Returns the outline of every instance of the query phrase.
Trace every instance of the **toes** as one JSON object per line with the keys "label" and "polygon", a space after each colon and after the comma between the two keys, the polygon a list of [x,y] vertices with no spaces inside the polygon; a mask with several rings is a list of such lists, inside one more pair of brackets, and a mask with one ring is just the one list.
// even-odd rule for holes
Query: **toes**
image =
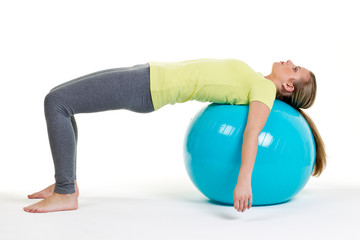
{"label": "toes", "polygon": [[24,211],[28,212],[29,213],[33,213],[35,209],[30,207],[29,205],[28,207],[24,207]]}
{"label": "toes", "polygon": [[29,213],[44,213],[48,211],[45,211],[40,208],[39,208],[28,206],[29,207],[24,207],[23,210]]}
{"label": "toes", "polygon": [[35,193],[31,194],[29,194],[28,197],[30,199],[36,199],[37,198],[37,194]]}
{"label": "toes", "polygon": [[44,195],[40,194],[32,194],[27,196],[29,197],[27,198],[32,199],[42,199],[46,198]]}
{"label": "toes", "polygon": [[22,208],[25,209],[23,210],[29,213],[31,212],[31,208],[29,206],[27,207]]}

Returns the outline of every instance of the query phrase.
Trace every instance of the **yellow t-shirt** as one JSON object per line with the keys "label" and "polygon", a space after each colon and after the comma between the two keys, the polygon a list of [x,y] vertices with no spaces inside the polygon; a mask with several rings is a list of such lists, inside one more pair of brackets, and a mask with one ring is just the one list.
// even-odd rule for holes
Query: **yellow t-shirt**
{"label": "yellow t-shirt", "polygon": [[211,102],[225,104],[248,104],[253,101],[259,101],[267,105],[271,111],[276,94],[276,88],[273,82],[253,70],[245,63],[241,61],[233,59],[225,59],[221,60],[215,59],[199,59],[179,62],[149,62],[150,68],[150,88],[154,109],[156,110],[167,104],[172,104],[185,102],[191,100],[196,100],[202,102]]}

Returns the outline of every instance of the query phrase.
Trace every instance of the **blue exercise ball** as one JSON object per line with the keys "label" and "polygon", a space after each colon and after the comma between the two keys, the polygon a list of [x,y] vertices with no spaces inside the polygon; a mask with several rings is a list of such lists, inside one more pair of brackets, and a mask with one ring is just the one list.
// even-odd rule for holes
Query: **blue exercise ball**
{"label": "blue exercise ball", "polygon": [[[304,187],[311,175],[314,167],[316,151],[314,139],[310,127],[302,115],[289,105],[276,99],[267,121],[258,138],[258,150],[253,170],[251,183],[253,196],[253,205],[268,205],[282,203],[290,200]],[[185,138],[184,154],[186,170],[195,186],[208,198],[218,203],[234,205],[233,192],[237,182],[241,162],[241,153],[243,138],[243,133],[246,125],[249,105],[225,105],[212,103],[197,114],[190,125]]]}

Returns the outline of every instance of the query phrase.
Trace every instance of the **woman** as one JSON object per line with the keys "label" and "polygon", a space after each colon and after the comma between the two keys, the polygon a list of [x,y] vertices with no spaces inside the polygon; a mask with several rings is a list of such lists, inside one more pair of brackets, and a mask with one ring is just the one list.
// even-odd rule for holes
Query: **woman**
{"label": "woman", "polygon": [[234,209],[243,212],[251,207],[252,203],[251,176],[257,152],[258,136],[266,122],[272,107],[275,98],[285,101],[301,112],[307,120],[313,132],[317,148],[316,161],[313,176],[321,175],[326,163],[325,153],[322,140],[313,122],[299,108],[309,108],[314,102],[316,91],[316,80],[314,74],[305,68],[295,65],[290,61],[273,63],[271,74],[265,77],[254,71],[242,61],[231,59],[218,60],[214,59],[201,59],[196,60],[171,63],[150,62],[146,64],[125,68],[111,69],[93,73],[70,81],[56,87],[45,97],[45,113],[50,145],[55,168],[55,183],[41,191],[27,196],[31,199],[43,198],[42,201],[24,208],[28,212],[47,212],[77,209],[79,192],[76,181],[76,159],[77,129],[74,114],[120,109],[127,109],[138,112],[145,113],[155,111],[165,105],[192,100],[213,102],[227,104],[249,104],[249,114],[244,134],[242,150],[242,161],[236,186],[234,190]]}

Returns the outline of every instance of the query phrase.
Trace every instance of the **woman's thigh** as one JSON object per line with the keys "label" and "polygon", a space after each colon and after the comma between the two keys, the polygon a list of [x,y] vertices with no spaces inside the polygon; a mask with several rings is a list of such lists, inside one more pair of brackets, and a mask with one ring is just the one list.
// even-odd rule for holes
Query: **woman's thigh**
{"label": "woman's thigh", "polygon": [[131,67],[111,69],[101,71],[86,75],[62,84],[52,89],[49,94],[54,95],[56,99],[59,99],[63,107],[70,111],[70,114],[95,112],[119,109],[126,109],[138,112],[150,112],[154,110],[151,97],[150,88],[150,83],[149,64],[142,64]]}

